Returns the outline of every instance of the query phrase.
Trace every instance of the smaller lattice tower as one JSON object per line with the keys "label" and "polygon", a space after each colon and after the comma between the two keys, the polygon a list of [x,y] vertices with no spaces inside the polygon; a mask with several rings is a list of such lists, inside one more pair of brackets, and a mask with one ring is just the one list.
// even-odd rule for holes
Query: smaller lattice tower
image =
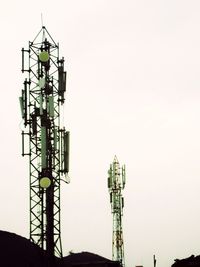
{"label": "smaller lattice tower", "polygon": [[123,235],[122,220],[124,203],[124,199],[122,196],[122,190],[124,189],[126,181],[125,174],[125,166],[124,164],[121,168],[116,155],[114,159],[114,160],[110,167],[108,171],[108,186],[110,195],[111,211],[112,209],[113,219],[113,226],[112,247],[112,259],[119,262],[124,267],[125,264],[124,259],[124,248]]}

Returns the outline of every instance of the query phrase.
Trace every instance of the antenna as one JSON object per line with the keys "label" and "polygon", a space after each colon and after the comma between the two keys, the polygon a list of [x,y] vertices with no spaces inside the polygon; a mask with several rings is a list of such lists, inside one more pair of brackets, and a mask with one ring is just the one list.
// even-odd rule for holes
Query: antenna
{"label": "antenna", "polygon": [[41,21],[42,29],[44,25],[43,24],[43,14],[41,12]]}
{"label": "antenna", "polygon": [[[29,156],[30,190],[30,240],[42,248],[47,251],[50,267],[55,255],[62,257],[61,231],[60,216],[60,190],[61,182],[63,175],[68,177],[69,167],[69,132],[65,128],[60,126],[60,112],[65,100],[64,96],[66,89],[66,73],[64,69],[64,58],[59,59],[59,48],[54,41],[44,26],[43,26],[32,42],[29,42],[28,50],[22,49],[22,69],[25,79],[20,99],[21,112],[24,123],[25,129],[22,133],[22,156]],[[42,17],[41,13],[41,20],[43,25]]]}
{"label": "antenna", "polygon": [[157,261],[155,255],[153,255],[153,266],[156,267],[156,263]]}
{"label": "antenna", "polygon": [[113,227],[112,248],[112,260],[120,262],[121,266],[123,267],[125,266],[124,253],[123,230],[122,227],[122,220],[124,204],[124,199],[122,195],[122,190],[124,189],[126,181],[125,178],[125,166],[120,167],[120,165],[116,156],[115,156],[112,164],[110,164],[110,167],[108,171],[108,187],[110,195],[111,210],[113,215]]}

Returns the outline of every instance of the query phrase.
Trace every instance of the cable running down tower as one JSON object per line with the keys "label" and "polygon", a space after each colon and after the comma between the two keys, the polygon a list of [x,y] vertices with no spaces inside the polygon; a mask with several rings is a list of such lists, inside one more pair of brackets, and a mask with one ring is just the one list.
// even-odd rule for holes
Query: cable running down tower
{"label": "cable running down tower", "polygon": [[61,233],[60,224],[60,186],[61,180],[65,180],[69,170],[69,132],[65,130],[65,127],[61,127],[60,119],[62,106],[65,100],[64,96],[66,89],[66,73],[64,70],[64,58],[59,59],[59,45],[55,43],[44,25],[33,41],[29,43],[29,48],[26,50],[22,47],[22,72],[25,76],[24,84],[20,100],[21,112],[25,127],[22,133],[22,156],[29,155],[30,189],[30,240],[41,247],[42,249],[46,250],[49,257],[57,256],[62,257]]}
{"label": "cable running down tower", "polygon": [[122,220],[124,203],[124,199],[122,196],[122,190],[124,189],[125,185],[125,166],[124,164],[121,168],[116,155],[114,159],[114,160],[110,167],[108,171],[108,186],[110,195],[111,211],[112,209],[113,219],[113,226],[112,247],[112,260],[120,262],[121,266],[124,267],[125,262],[124,261],[124,248],[123,235]]}

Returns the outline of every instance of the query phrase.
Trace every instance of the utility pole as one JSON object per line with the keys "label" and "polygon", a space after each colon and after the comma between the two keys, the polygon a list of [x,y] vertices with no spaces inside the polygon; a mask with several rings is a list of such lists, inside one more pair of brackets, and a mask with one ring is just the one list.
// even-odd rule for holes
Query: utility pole
{"label": "utility pole", "polygon": [[114,160],[110,167],[108,171],[108,185],[110,196],[111,209],[113,216],[113,226],[112,247],[112,260],[120,262],[121,266],[123,267],[125,266],[124,255],[124,246],[123,235],[122,220],[124,204],[124,199],[122,196],[122,190],[124,189],[126,181],[125,174],[125,166],[124,164],[121,168],[116,155],[114,159]]}
{"label": "utility pole", "polygon": [[22,156],[29,156],[30,204],[30,240],[45,250],[50,261],[56,256],[62,257],[61,233],[60,218],[60,191],[61,179],[67,182],[69,169],[69,131],[66,131],[65,127],[61,125],[61,112],[65,99],[64,95],[66,90],[66,72],[64,69],[64,58],[59,58],[59,45],[54,42],[46,27],[42,26],[42,28],[33,41],[29,42],[29,49],[22,48],[22,72],[25,77],[21,96],[19,97],[22,116],[24,123],[24,129],[22,132]]}

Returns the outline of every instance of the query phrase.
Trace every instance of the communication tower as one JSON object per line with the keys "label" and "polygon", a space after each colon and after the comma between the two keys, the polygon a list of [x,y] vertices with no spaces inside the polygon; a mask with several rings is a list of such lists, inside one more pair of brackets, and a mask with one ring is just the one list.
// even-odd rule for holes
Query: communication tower
{"label": "communication tower", "polygon": [[29,46],[27,50],[22,47],[22,72],[25,77],[23,85],[22,93],[19,99],[20,103],[22,116],[25,128],[22,132],[22,156],[29,156],[30,198],[30,240],[46,251],[49,258],[56,256],[62,257],[61,233],[60,218],[60,188],[61,180],[68,182],[69,160],[69,133],[61,123],[61,111],[65,100],[64,96],[66,89],[66,72],[64,69],[64,58],[59,58],[59,45],[55,43],[47,29],[43,26],[33,41],[29,42]]}
{"label": "communication tower", "polygon": [[122,220],[124,203],[124,199],[122,195],[122,190],[124,189],[126,181],[125,180],[125,166],[124,164],[121,168],[116,155],[114,159],[114,160],[110,167],[108,171],[108,186],[110,195],[111,211],[112,209],[113,219],[113,226],[112,247],[112,259],[119,262],[124,267],[125,263],[124,258],[124,248],[123,235]]}

